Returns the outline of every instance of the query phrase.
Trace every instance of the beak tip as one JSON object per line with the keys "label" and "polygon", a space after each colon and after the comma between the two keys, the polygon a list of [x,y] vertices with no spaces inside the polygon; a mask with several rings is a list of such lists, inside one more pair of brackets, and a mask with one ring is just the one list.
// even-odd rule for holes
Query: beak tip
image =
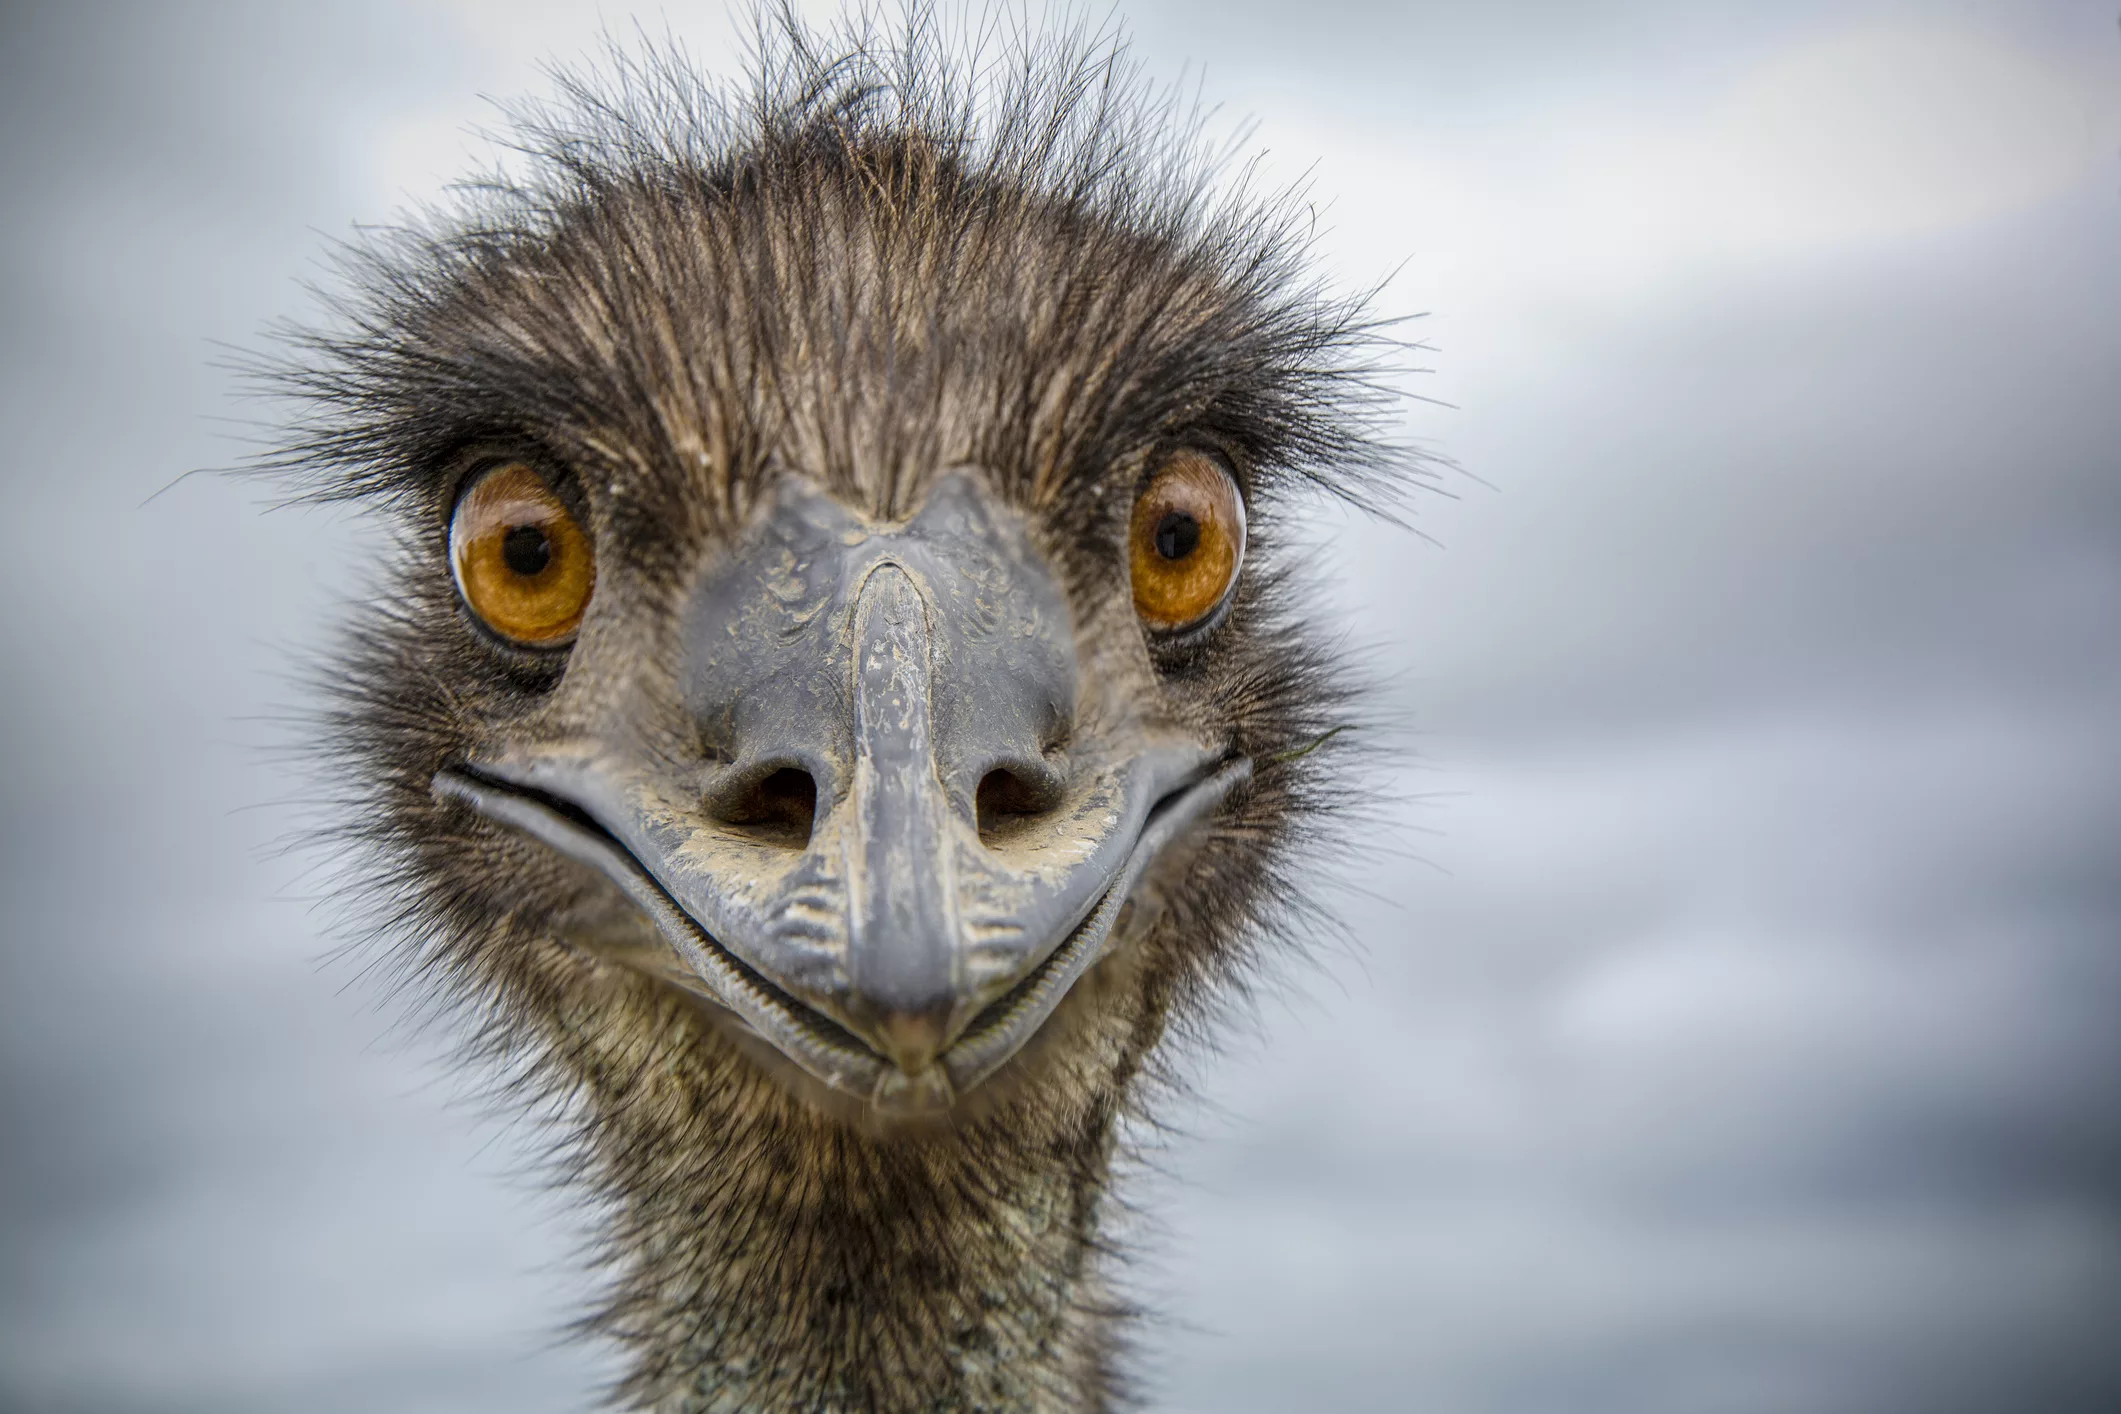
{"label": "beak tip", "polygon": [[916,1076],[935,1068],[935,1062],[950,1040],[947,1009],[936,1008],[917,1011],[893,1011],[878,1016],[866,1030],[871,1040],[896,1069],[908,1076]]}
{"label": "beak tip", "polygon": [[878,1111],[903,1116],[935,1114],[948,1110],[956,1099],[956,1088],[946,1068],[938,1063],[916,1072],[909,1072],[894,1066],[885,1066],[878,1076],[870,1098],[872,1104]]}

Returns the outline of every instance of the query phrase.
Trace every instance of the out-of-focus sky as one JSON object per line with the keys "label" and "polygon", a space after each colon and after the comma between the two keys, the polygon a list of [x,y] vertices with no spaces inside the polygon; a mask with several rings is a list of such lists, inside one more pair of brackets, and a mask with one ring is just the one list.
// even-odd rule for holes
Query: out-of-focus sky
{"label": "out-of-focus sky", "polygon": [[[1402,431],[1472,472],[1418,506],[1423,539],[1322,509],[1312,531],[1338,582],[1333,619],[1370,647],[1424,762],[1374,782],[1398,833],[1341,901],[1351,939],[1284,983],[1199,1075],[1201,1102],[1148,1176],[1134,1288],[1171,1315],[1146,1333],[1157,1409],[1617,1414],[2101,1414],[2121,1407],[2121,383],[2121,29],[2111,3],[1601,3],[1129,5],[1123,15],[1150,74],[1199,83],[1224,125],[1251,117],[1269,179],[1311,180],[1328,272],[1418,324],[1429,345]],[[633,15],[617,4],[11,5],[0,16],[0,466],[8,528],[0,561],[0,1408],[50,1414],[580,1410],[609,1366],[555,1336],[582,1289],[569,1209],[521,1176],[531,1133],[484,1118],[354,958],[334,961],[302,862],[273,852],[303,818],[275,719],[377,537],[351,515],[268,510],[259,487],[182,471],[239,460],[256,439],[219,348],[256,349],[269,320],[308,317],[328,241],[425,199],[482,157],[483,96],[544,93],[543,60],[577,61]],[[723,73],[740,63],[721,7],[674,4],[641,16]]]}

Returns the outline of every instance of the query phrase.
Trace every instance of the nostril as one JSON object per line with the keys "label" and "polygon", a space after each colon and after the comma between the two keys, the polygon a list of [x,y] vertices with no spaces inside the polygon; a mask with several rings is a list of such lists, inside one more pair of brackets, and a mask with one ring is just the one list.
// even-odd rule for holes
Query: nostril
{"label": "nostril", "polygon": [[767,842],[798,848],[807,847],[814,827],[818,792],[814,778],[801,767],[785,766],[771,771],[718,803],[717,815],[727,823],[742,827],[748,834]]}
{"label": "nostril", "polygon": [[988,772],[980,781],[975,797],[977,827],[984,842],[990,845],[1005,843],[1035,817],[1053,808],[1059,802],[1059,784],[1048,772],[1037,777],[1006,767],[999,767]]}

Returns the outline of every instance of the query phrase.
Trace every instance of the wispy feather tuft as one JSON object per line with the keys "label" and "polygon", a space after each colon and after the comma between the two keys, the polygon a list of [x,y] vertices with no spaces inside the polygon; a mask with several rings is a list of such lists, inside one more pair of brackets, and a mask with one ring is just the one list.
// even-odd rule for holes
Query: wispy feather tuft
{"label": "wispy feather tuft", "polygon": [[[952,50],[928,10],[885,24],[870,14],[818,34],[781,9],[760,15],[747,81],[717,88],[670,45],[616,46],[596,69],[562,72],[554,100],[512,111],[504,162],[439,205],[346,251],[326,327],[285,331],[282,359],[259,373],[297,408],[283,445],[260,464],[299,497],[372,505],[396,530],[378,595],[347,626],[317,725],[343,814],[332,844],[363,862],[346,906],[407,985],[443,1003],[502,1096],[551,1120],[555,1169],[597,1204],[610,1290],[585,1327],[627,1344],[635,1361],[613,1400],[636,1409],[1114,1409],[1129,1400],[1102,1221],[1119,1119],[1164,1092],[1166,1032],[1202,1035],[1275,944],[1316,925],[1304,882],[1360,792],[1359,692],[1337,644],[1304,614],[1313,581],[1283,548],[1276,518],[1304,491],[1389,509],[1421,467],[1380,439],[1395,344],[1361,299],[1336,297],[1314,267],[1301,194],[1261,193],[1206,140],[1198,106],[1146,84],[1114,32],[990,33]],[[1119,546],[1136,488],[1161,454],[1177,446],[1213,447],[1240,479],[1255,530],[1248,569],[1226,618],[1200,641],[1151,644],[1156,694],[1257,768],[1204,834],[1155,929],[1085,978],[1041,1037],[1023,1080],[946,1135],[879,1135],[792,1094],[682,993],[568,945],[557,922],[609,904],[608,885],[434,796],[433,775],[548,701],[565,663],[503,651],[466,621],[446,564],[446,521],[465,466],[489,448],[535,459],[589,508],[606,558],[597,593],[630,596],[646,644],[662,590],[742,523],[764,485],[792,467],[877,517],[918,505],[936,469],[972,461],[1030,518],[1086,634],[1138,635]]]}

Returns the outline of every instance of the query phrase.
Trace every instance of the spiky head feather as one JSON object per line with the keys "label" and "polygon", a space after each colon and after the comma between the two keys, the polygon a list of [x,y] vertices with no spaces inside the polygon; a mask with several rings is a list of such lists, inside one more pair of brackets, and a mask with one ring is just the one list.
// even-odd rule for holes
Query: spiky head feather
{"label": "spiky head feather", "polygon": [[[1310,269],[1304,209],[1292,200],[1228,192],[1194,115],[1143,85],[1117,41],[1075,33],[952,56],[919,13],[901,29],[812,34],[786,15],[762,21],[748,87],[715,89],[667,47],[562,80],[559,101],[514,115],[510,171],[463,187],[451,204],[353,250],[331,327],[296,333],[274,379],[303,409],[272,467],[297,477],[301,495],[372,504],[396,532],[381,591],[351,623],[322,730],[367,880],[354,899],[405,972],[467,1017],[475,1051],[566,1120],[557,1152],[602,1204],[612,1289],[591,1326],[629,1343],[636,1359],[616,1398],[638,1409],[1092,1409],[1122,1398],[1099,1228],[1118,1118],[1138,1102],[1159,1041],[1240,985],[1257,949],[1301,906],[1299,857],[1347,798],[1349,680],[1326,635],[1300,611],[1310,581],[1285,553],[1277,519],[1307,489],[1371,504],[1393,493],[1393,463],[1374,438],[1381,339],[1359,303],[1332,298]],[[737,532],[774,478],[794,469],[879,520],[917,506],[936,468],[975,462],[1033,526],[1089,645],[1126,641],[1169,712],[1218,733],[1259,768],[1192,844],[1154,927],[1079,983],[1006,1085],[943,1132],[883,1132],[818,1103],[740,1053],[685,995],[568,941],[624,905],[600,879],[433,796],[434,773],[552,693],[566,663],[498,648],[462,612],[446,561],[446,524],[467,453],[498,447],[558,469],[620,567],[608,577],[652,637],[668,584]],[[1254,508],[1252,555],[1228,616],[1197,642],[1144,644],[1127,595],[1127,510],[1147,468],[1178,444],[1217,448]]]}

